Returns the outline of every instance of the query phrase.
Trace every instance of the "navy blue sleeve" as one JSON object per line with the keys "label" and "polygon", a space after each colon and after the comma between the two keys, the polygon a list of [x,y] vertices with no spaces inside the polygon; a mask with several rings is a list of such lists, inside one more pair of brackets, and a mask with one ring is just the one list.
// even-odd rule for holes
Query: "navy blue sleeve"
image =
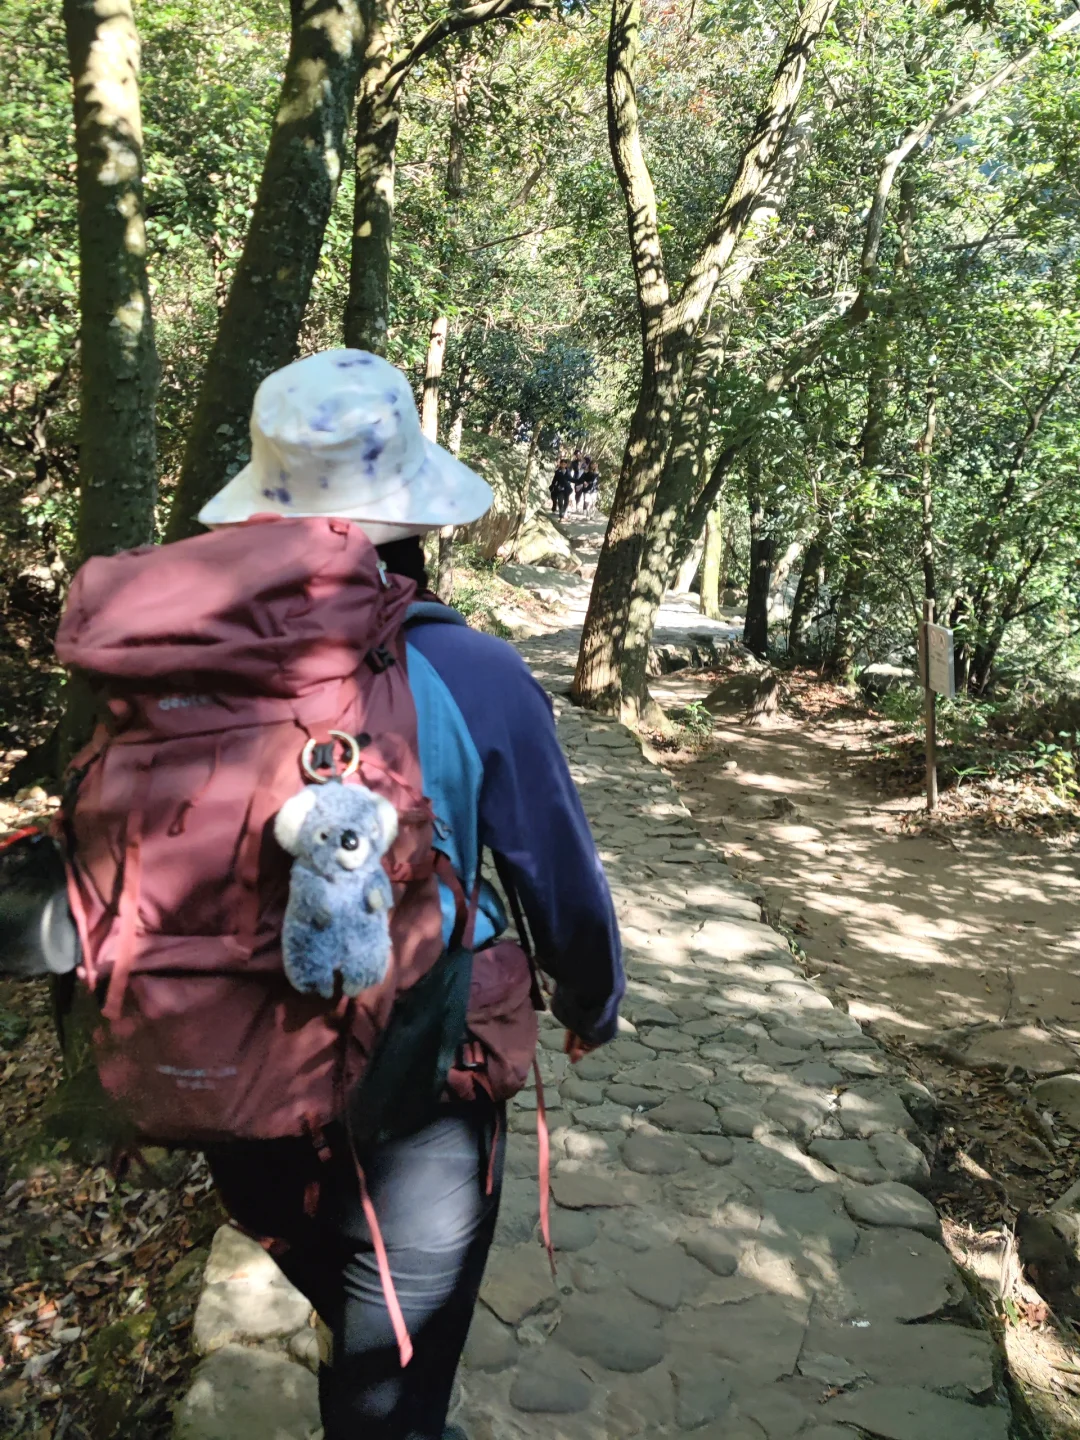
{"label": "navy blue sleeve", "polygon": [[556,735],[551,702],[514,649],[502,641],[458,625],[429,623],[411,626],[408,638],[438,672],[461,712],[483,764],[479,822],[479,841],[502,859],[511,871],[535,945],[537,963],[557,983],[552,1009],[561,1022],[591,1044],[612,1039],[625,983],[617,924],[610,892],[582,806]]}

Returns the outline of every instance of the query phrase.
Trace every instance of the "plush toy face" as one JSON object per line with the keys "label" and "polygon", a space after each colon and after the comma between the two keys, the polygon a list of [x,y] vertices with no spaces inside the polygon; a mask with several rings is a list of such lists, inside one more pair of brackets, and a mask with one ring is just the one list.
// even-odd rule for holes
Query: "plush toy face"
{"label": "plush toy face", "polygon": [[310,785],[286,802],[279,811],[275,823],[275,836],[284,849],[327,880],[334,880],[378,861],[393,842],[397,832],[397,812],[391,804],[365,787],[331,781],[323,785]]}

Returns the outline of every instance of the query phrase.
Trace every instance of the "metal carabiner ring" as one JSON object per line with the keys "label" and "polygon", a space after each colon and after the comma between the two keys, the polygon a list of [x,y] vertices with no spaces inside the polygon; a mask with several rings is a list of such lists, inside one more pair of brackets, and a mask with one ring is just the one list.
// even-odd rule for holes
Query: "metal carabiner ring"
{"label": "metal carabiner ring", "polygon": [[359,769],[361,749],[355,737],[345,732],[330,729],[329,734],[332,740],[340,741],[347,752],[348,757],[344,769],[337,775],[333,776],[320,774],[312,765],[317,742],[314,738],[308,740],[304,747],[301,757],[301,768],[305,776],[314,783],[326,783],[331,779],[342,780],[351,776]]}

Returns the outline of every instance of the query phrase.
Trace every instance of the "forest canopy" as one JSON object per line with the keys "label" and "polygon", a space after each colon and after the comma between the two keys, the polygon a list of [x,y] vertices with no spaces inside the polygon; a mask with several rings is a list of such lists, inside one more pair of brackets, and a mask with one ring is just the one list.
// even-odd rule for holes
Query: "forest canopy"
{"label": "forest canopy", "polygon": [[[584,703],[634,712],[646,701],[643,656],[662,589],[708,531],[715,551],[702,570],[706,611],[726,588],[745,594],[750,649],[849,673],[871,660],[910,661],[925,598],[955,631],[960,685],[978,696],[1027,679],[1063,685],[1076,673],[1080,576],[1078,216],[1080,49],[1074,12],[1048,0],[947,3],[738,0],[616,0],[614,7],[493,0],[466,5],[243,1],[223,12],[186,0],[151,5],[7,0],[0,21],[0,474],[9,623],[36,616],[43,647],[70,569],[87,554],[191,532],[198,504],[245,461],[250,400],[263,375],[296,354],[350,342],[382,350],[423,390],[434,321],[447,337],[436,389],[440,434],[469,453],[485,437],[528,456],[525,490],[504,503],[523,511],[563,445],[586,445],[600,461],[611,528],[600,564],[575,687]],[[40,644],[19,631],[8,650]]]}

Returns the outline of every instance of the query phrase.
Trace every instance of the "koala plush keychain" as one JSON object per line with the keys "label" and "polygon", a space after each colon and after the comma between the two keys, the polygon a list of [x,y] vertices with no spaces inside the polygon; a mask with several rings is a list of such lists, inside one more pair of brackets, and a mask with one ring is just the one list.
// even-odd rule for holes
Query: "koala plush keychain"
{"label": "koala plush keychain", "polygon": [[365,787],[332,780],[307,786],[280,808],[273,827],[279,844],[294,857],[282,941],[285,971],[292,985],[301,992],[315,991],[329,1000],[333,996],[336,971],[341,973],[344,995],[353,996],[385,979],[390,959],[389,912],[393,902],[392,886],[380,862],[397,835],[397,812],[391,804]]}

